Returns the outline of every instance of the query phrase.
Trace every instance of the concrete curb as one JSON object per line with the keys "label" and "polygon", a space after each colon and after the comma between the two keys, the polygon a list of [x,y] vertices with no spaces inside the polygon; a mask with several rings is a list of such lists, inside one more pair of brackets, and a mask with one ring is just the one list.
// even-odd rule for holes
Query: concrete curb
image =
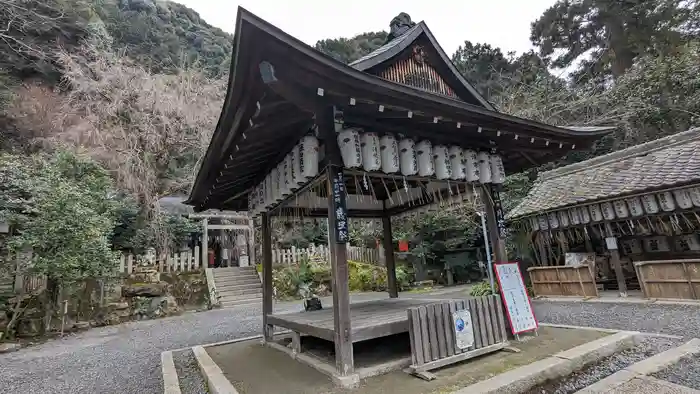
{"label": "concrete curb", "polygon": [[638,362],[611,375],[575,393],[578,394],[598,394],[608,392],[636,378],[643,377],[660,371],[678,362],[680,359],[689,355],[700,353],[700,339],[695,338],[681,345]]}
{"label": "concrete curb", "polygon": [[[580,326],[572,325],[555,324],[545,323],[540,322],[539,324],[540,326],[557,328],[582,330],[597,331],[609,333],[613,333],[624,332],[625,330],[603,328],[597,327]],[[683,336],[667,334],[660,333],[644,332],[638,332],[638,336],[649,336],[665,338],[674,339],[682,339]]]}
{"label": "concrete curb", "polygon": [[700,300],[696,301],[692,300],[668,299],[660,299],[652,298],[650,299],[633,297],[621,298],[623,297],[613,298],[578,297],[574,296],[568,297],[550,297],[540,296],[533,299],[534,301],[557,302],[563,302],[599,303],[616,304],[642,304],[647,305],[651,304],[656,305],[674,305],[693,306],[700,307]]}
{"label": "concrete curb", "polygon": [[192,347],[192,349],[202,374],[207,384],[210,393],[215,394],[239,394],[231,383],[224,375],[219,367],[211,358],[203,347],[199,346]]}
{"label": "concrete curb", "polygon": [[489,379],[482,381],[454,392],[451,394],[515,394],[523,392],[550,379],[556,379],[569,374],[587,364],[611,355],[620,350],[631,347],[634,343],[636,336],[640,333],[634,332],[622,331],[556,354],[545,359],[506,372]]}
{"label": "concrete curb", "polygon": [[171,351],[161,352],[161,362],[162,372],[164,387],[164,394],[181,394],[177,372],[174,363],[173,354]]}

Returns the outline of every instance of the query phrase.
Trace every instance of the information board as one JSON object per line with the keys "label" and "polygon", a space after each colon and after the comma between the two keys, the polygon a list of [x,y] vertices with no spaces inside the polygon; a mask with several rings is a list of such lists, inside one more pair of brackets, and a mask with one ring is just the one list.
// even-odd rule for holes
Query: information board
{"label": "information board", "polygon": [[474,346],[474,334],[470,310],[460,310],[453,313],[452,315],[454,326],[456,343],[459,349],[465,349]]}
{"label": "information board", "polygon": [[536,330],[538,325],[529,297],[527,293],[521,272],[517,263],[499,263],[495,265],[496,276],[499,284],[499,288],[505,304],[506,311],[511,327],[513,334]]}
{"label": "information board", "polygon": [[341,244],[347,243],[349,239],[348,222],[347,214],[346,195],[343,171],[338,171],[335,175],[332,180],[333,205],[335,216],[335,235],[336,243]]}

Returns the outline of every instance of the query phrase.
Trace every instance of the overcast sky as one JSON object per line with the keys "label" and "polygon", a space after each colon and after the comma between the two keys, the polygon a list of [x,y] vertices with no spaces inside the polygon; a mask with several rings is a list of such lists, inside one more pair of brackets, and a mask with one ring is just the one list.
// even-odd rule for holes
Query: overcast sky
{"label": "overcast sky", "polygon": [[415,22],[424,20],[449,56],[467,39],[475,43],[488,43],[505,51],[525,52],[532,47],[529,39],[530,23],[537,19],[556,0],[406,0],[399,2],[376,0],[346,0],[342,1],[310,0],[174,0],[197,11],[207,22],[233,34],[237,9],[239,5],[308,44],[312,45],[318,40],[327,38],[348,37],[368,31],[388,30],[390,20],[400,12],[407,12]]}

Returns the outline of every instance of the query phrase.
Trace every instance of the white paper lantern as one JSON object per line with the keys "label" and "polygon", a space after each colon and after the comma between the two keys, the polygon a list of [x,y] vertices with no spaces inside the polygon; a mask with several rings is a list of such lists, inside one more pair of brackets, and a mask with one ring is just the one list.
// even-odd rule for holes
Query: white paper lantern
{"label": "white paper lantern", "polygon": [[258,186],[258,196],[257,205],[256,203],[259,212],[260,211],[264,210],[265,206],[266,198],[266,182],[263,180]]}
{"label": "white paper lantern", "polygon": [[301,144],[297,144],[292,150],[291,154],[292,158],[292,165],[293,181],[294,189],[298,189],[298,187],[303,185],[307,181],[303,176],[301,169],[302,168],[301,161]]}
{"label": "white paper lantern", "polygon": [[700,207],[700,188],[696,187],[697,188],[693,188],[689,189],[690,196],[694,206],[699,207]]}
{"label": "white paper lantern", "polygon": [[611,220],[615,219],[615,213],[614,208],[610,202],[604,202],[600,204],[600,208],[604,219],[607,220]]}
{"label": "white paper lantern", "polygon": [[400,171],[398,143],[393,135],[388,134],[380,137],[381,165],[382,172],[389,174],[396,173]]}
{"label": "white paper lantern", "polygon": [[529,219],[529,223],[531,231],[535,231],[539,229],[539,225],[538,221],[536,217],[530,217]]}
{"label": "white paper lantern", "polygon": [[275,195],[275,187],[273,183],[273,177],[271,172],[265,178],[264,182],[266,186],[265,189],[265,200],[264,207],[267,209],[273,205],[276,198]]}
{"label": "white paper lantern", "polygon": [[465,177],[466,181],[471,182],[478,182],[480,178],[479,167],[479,165],[477,157],[477,153],[473,150],[468,149],[463,151],[463,155],[465,160]]}
{"label": "white paper lantern", "polygon": [[479,166],[479,174],[480,178],[479,181],[483,184],[491,183],[492,179],[491,173],[490,156],[487,152],[481,152],[477,153],[477,159]]}
{"label": "white paper lantern", "polygon": [[400,170],[403,176],[410,176],[418,174],[418,167],[416,154],[415,147],[415,142],[411,139],[402,139],[399,143]]}
{"label": "white paper lantern", "polygon": [[583,224],[587,224],[590,223],[591,219],[591,216],[588,207],[582,207],[580,211],[581,213],[581,221]]}
{"label": "white paper lantern", "polygon": [[604,218],[602,213],[601,208],[598,204],[594,204],[590,206],[589,205],[589,209],[591,216],[592,221],[602,221]]}
{"label": "white paper lantern", "polygon": [[299,149],[300,156],[299,160],[300,164],[300,172],[303,178],[307,181],[314,177],[318,174],[319,150],[319,142],[317,138],[311,135],[307,135],[302,138],[300,142],[300,151]]}
{"label": "white paper lantern", "polygon": [[578,208],[573,208],[569,210],[569,217],[570,215],[572,225],[577,225],[581,224],[581,208],[577,207]]}
{"label": "white paper lantern", "polygon": [[375,133],[367,132],[361,134],[360,138],[361,142],[362,160],[363,169],[366,171],[378,171],[381,169],[381,165],[380,144],[378,135]]}
{"label": "white paper lantern", "polygon": [[634,197],[626,200],[627,205],[629,209],[630,214],[635,217],[644,215],[644,209],[641,201],[639,197]]}
{"label": "white paper lantern", "polygon": [[432,145],[430,141],[424,140],[419,142],[416,146],[416,153],[418,164],[418,174],[421,176],[433,176],[435,173],[435,169],[434,162]]}
{"label": "white paper lantern", "polygon": [[502,159],[500,155],[492,154],[494,155],[490,155],[490,163],[492,183],[497,184],[504,184],[506,175]]}
{"label": "white paper lantern", "polygon": [[613,202],[613,207],[616,217],[621,219],[626,218],[629,216],[629,212],[626,203],[622,200],[617,200]]}
{"label": "white paper lantern", "polygon": [[568,227],[570,223],[569,221],[569,217],[567,211],[560,211],[558,212],[558,216],[559,222],[561,227]]}
{"label": "white paper lantern", "polygon": [[449,159],[449,155],[448,148],[442,145],[436,145],[433,149],[434,160],[435,166],[435,174],[438,179],[443,180],[450,179],[452,171],[451,168],[451,163]]}
{"label": "white paper lantern", "polygon": [[554,212],[551,212],[547,214],[548,220],[548,222],[551,228],[555,229],[559,227],[559,222],[557,216]]}
{"label": "white paper lantern", "polygon": [[271,172],[271,178],[272,178],[271,182],[273,190],[272,197],[273,195],[273,201],[272,199],[273,204],[278,202],[282,200],[282,196],[280,186],[280,172],[278,167],[274,167]]}
{"label": "white paper lantern", "polygon": [[358,168],[362,166],[362,158],[360,138],[360,133],[358,129],[352,128],[344,129],[339,133],[337,138],[344,165],[347,168]]}
{"label": "white paper lantern", "polygon": [[283,159],[278,165],[278,182],[280,193],[282,199],[286,198],[290,193],[289,186],[287,183],[287,178],[286,159]]}
{"label": "white paper lantern", "polygon": [[660,209],[656,199],[654,195],[652,194],[641,195],[641,201],[645,211],[648,214],[654,214],[658,213]]}
{"label": "white paper lantern", "polygon": [[545,230],[549,229],[549,226],[548,221],[546,216],[538,216],[538,218],[539,226],[540,230]]}
{"label": "white paper lantern", "polygon": [[685,189],[680,189],[682,190],[677,190],[673,191],[673,195],[676,202],[678,206],[682,209],[690,209],[693,205],[692,199],[690,195],[689,190]]}
{"label": "white paper lantern", "polygon": [[299,188],[295,181],[294,162],[294,149],[291,150],[285,158],[285,175],[286,173],[285,187],[289,189],[290,193],[295,191]]}
{"label": "white paper lantern", "polygon": [[461,180],[465,179],[466,175],[465,162],[463,154],[463,150],[458,146],[450,146],[448,149],[448,153],[450,160],[451,170],[451,174],[450,179],[457,180]]}
{"label": "white paper lantern", "polygon": [[661,209],[667,212],[673,211],[675,208],[675,204],[673,198],[673,197],[670,192],[661,192],[663,193],[658,193],[657,195]]}

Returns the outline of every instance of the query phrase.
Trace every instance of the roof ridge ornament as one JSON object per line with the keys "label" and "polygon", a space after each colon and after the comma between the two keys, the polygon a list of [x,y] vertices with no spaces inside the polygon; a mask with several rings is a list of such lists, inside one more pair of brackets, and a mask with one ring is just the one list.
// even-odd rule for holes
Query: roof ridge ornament
{"label": "roof ridge ornament", "polygon": [[387,37],[386,44],[397,38],[403,35],[410,29],[416,25],[416,23],[412,21],[410,15],[404,12],[401,12],[395,17],[391,20],[390,25],[390,32]]}

